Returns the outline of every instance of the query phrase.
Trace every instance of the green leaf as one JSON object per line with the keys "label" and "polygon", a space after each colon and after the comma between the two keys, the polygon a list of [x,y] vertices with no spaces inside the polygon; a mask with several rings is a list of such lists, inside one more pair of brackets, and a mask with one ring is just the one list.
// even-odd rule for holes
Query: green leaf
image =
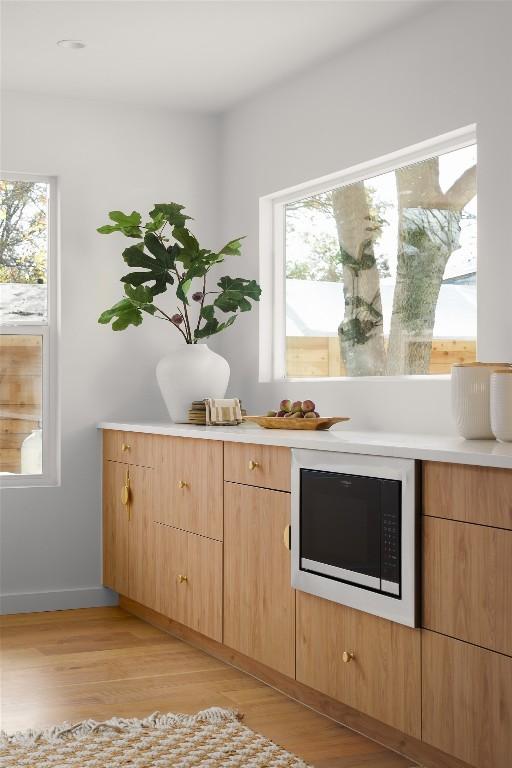
{"label": "green leaf", "polygon": [[255,280],[250,280],[242,278],[232,278],[225,276],[219,280],[217,284],[221,291],[214,301],[214,305],[224,312],[249,311],[251,306],[248,300],[259,301],[261,293],[261,289]]}
{"label": "green leaf", "polygon": [[245,237],[245,236],[230,241],[215,255],[220,256],[239,256],[241,252],[242,243],[241,242]]}
{"label": "green leaf", "polygon": [[236,319],[236,315],[233,315],[224,322],[220,324],[218,320],[214,315],[214,309],[213,305],[206,305],[202,310],[201,315],[206,321],[202,327],[194,332],[194,337],[197,339],[201,339],[206,338],[222,331],[233,324]]}
{"label": "green leaf", "polygon": [[192,281],[191,279],[186,279],[181,281],[180,281],[177,287],[176,292],[176,297],[180,300],[185,304],[189,304],[187,296],[189,290],[191,285]]}
{"label": "green leaf", "polygon": [[133,210],[131,214],[125,214],[120,211],[111,211],[109,214],[109,218],[117,224],[124,228],[137,227],[141,224],[141,214]]}
{"label": "green leaf", "polygon": [[167,269],[173,266],[173,261],[172,252],[169,252],[157,236],[153,233],[147,233],[144,238],[144,243],[150,252],[157,260],[163,266]]}
{"label": "green leaf", "polygon": [[97,229],[96,231],[101,234],[109,234],[116,231],[120,231],[120,229],[118,226],[110,225],[107,224],[102,226],[98,228]]}
{"label": "green leaf", "polygon": [[128,297],[118,302],[111,308],[103,312],[97,321],[102,324],[109,324],[113,319],[112,329],[116,331],[125,329],[130,325],[139,326],[142,322],[142,316],[140,308],[134,304]]}
{"label": "green leaf", "polygon": [[185,250],[191,253],[198,253],[200,249],[199,244],[197,240],[193,234],[186,228],[182,226],[175,226],[172,233],[174,238],[185,248]]}
{"label": "green leaf", "polygon": [[158,257],[145,253],[141,248],[145,244],[139,244],[131,246],[123,251],[123,259],[129,267],[139,267],[147,271],[141,272],[131,272],[121,278],[122,282],[137,286],[147,283],[154,282],[150,289],[153,296],[163,293],[167,290],[167,285],[174,285],[174,279],[169,270],[174,266],[174,255],[159,243],[157,236],[149,232],[144,238],[149,240],[151,246],[156,252],[157,248],[155,240],[158,244]]}
{"label": "green leaf", "polygon": [[183,227],[186,221],[192,217],[190,217],[181,213],[185,206],[175,203],[168,203],[164,204],[155,204],[154,209],[149,214],[154,221],[159,216],[173,227]]}

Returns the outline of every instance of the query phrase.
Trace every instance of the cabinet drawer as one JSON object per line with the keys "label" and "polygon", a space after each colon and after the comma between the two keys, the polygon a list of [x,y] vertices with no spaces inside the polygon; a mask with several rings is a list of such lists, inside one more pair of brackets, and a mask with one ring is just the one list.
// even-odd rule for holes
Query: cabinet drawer
{"label": "cabinet drawer", "polygon": [[262,445],[233,443],[225,442],[224,447],[224,479],[228,481],[277,490],[290,491],[291,456],[290,449],[284,447],[266,446]]}
{"label": "cabinet drawer", "polygon": [[422,686],[423,708],[422,736],[424,741],[478,768],[509,768],[512,751],[512,659],[466,643],[427,631],[422,631]]}
{"label": "cabinet drawer", "polygon": [[512,531],[498,529],[452,521],[425,517],[423,523],[423,627],[507,654],[512,655]]}
{"label": "cabinet drawer", "polygon": [[154,519],[158,522],[217,540],[223,540],[223,457],[222,442],[189,438],[158,436],[157,440],[159,468]]}
{"label": "cabinet drawer", "polygon": [[[297,643],[296,674],[297,680],[418,739],[421,735],[421,630],[416,630],[297,591]],[[354,655],[352,659],[344,661],[344,652]]]}
{"label": "cabinet drawer", "polygon": [[155,444],[156,436],[149,434],[132,432],[109,430],[103,430],[103,453],[104,459],[137,465],[151,467],[155,467]]}
{"label": "cabinet drawer", "polygon": [[168,617],[222,643],[222,543],[156,523],[156,602],[158,611]]}
{"label": "cabinet drawer", "polygon": [[475,523],[503,528],[512,529],[512,470],[434,462],[425,462],[423,466],[423,510],[426,515]]}

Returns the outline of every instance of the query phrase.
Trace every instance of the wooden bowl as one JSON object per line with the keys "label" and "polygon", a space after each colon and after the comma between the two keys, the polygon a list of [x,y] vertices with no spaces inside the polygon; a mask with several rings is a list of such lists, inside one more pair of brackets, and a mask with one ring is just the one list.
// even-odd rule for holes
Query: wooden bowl
{"label": "wooden bowl", "polygon": [[350,420],[349,417],[332,417],[302,418],[272,417],[264,416],[245,416],[243,421],[249,421],[254,422],[267,429],[281,429],[304,430],[327,430],[334,424]]}

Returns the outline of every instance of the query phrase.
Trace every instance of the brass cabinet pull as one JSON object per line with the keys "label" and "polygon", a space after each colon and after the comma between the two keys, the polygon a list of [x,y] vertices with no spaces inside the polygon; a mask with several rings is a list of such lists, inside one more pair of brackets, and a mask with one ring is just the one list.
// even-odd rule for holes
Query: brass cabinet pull
{"label": "brass cabinet pull", "polygon": [[189,486],[189,485],[186,481],[182,480],[179,480],[178,485],[179,488],[181,489],[188,488]]}
{"label": "brass cabinet pull", "polygon": [[350,663],[355,657],[353,651],[347,651],[345,650],[342,655],[342,661],[345,663]]}
{"label": "brass cabinet pull", "polygon": [[128,444],[123,442],[121,446],[121,450],[124,452],[130,450],[131,446]]}
{"label": "brass cabinet pull", "polygon": [[252,471],[259,467],[260,467],[260,463],[256,461],[251,459],[248,463],[248,469]]}
{"label": "brass cabinet pull", "polygon": [[132,519],[131,518],[131,503],[130,505],[131,497],[130,480],[128,471],[126,471],[124,484],[121,489],[121,503],[127,507],[128,515],[128,520]]}
{"label": "brass cabinet pull", "polygon": [[287,525],[284,529],[283,534],[283,539],[284,545],[287,550],[291,550],[291,525]]}
{"label": "brass cabinet pull", "polygon": [[178,583],[186,583],[188,582],[188,578],[186,575],[178,574],[177,579]]}

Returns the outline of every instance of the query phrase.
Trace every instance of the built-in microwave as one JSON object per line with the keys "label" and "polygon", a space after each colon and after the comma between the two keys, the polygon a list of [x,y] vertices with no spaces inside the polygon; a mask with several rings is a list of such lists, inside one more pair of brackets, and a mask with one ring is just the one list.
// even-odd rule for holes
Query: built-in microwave
{"label": "built-in microwave", "polygon": [[418,564],[418,518],[416,465],[413,460],[332,452],[293,450],[292,455],[292,586],[297,589],[410,626],[418,626],[418,593],[417,586]]}

